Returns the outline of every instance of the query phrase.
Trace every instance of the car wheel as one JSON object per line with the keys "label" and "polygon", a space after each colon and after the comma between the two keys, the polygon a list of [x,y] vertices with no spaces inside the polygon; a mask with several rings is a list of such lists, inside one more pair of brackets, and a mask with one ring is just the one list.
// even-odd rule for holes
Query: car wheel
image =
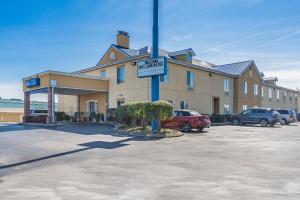
{"label": "car wheel", "polygon": [[268,124],[268,120],[266,119],[261,119],[260,121],[261,127],[266,127]]}
{"label": "car wheel", "polygon": [[191,126],[188,122],[184,122],[186,123],[183,123],[182,128],[183,132],[190,132],[191,130]]}
{"label": "car wheel", "polygon": [[280,122],[281,125],[283,125],[287,124],[287,120],[286,119],[282,119]]}
{"label": "car wheel", "polygon": [[232,123],[234,123],[232,124],[236,126],[240,124],[240,120],[238,118],[234,118],[236,119],[233,119]]}

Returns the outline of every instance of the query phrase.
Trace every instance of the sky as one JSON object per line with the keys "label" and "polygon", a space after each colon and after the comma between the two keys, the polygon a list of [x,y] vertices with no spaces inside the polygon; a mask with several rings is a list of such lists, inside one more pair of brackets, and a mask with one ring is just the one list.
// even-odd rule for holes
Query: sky
{"label": "sky", "polygon": [[[139,48],[151,44],[152,16],[152,0],[25,0],[0,0],[0,98],[23,98],[21,82],[23,77],[47,70],[53,70],[70,72],[89,67],[94,66],[111,44],[115,43],[115,35],[119,29],[129,32],[131,48]],[[193,48],[197,58],[216,64],[224,64],[253,59],[266,76],[277,76],[279,80],[278,85],[294,89],[300,88],[300,0],[294,0],[189,0],[160,0],[160,48],[173,51],[185,48]]]}

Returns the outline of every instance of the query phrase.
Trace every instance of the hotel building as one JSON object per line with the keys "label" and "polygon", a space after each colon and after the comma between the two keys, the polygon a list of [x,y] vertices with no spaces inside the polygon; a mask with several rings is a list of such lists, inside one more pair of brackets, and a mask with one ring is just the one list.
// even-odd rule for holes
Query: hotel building
{"label": "hotel building", "polygon": [[[172,103],[175,109],[191,109],[206,114],[227,114],[239,112],[248,108],[255,107],[268,107],[276,109],[285,108],[300,110],[300,105],[298,99],[300,93],[294,90],[281,87],[276,85],[277,78],[265,78],[253,60],[246,61],[222,65],[217,65],[195,58],[195,53],[192,48],[175,51],[160,50],[159,55],[167,57],[168,69],[168,74],[160,77],[160,99],[168,101]],[[71,73],[52,71],[48,71],[32,75],[23,79],[24,97],[25,104],[24,109],[25,116],[29,115],[30,105],[30,94],[39,93],[48,93],[48,122],[51,122],[53,118],[53,108],[52,104],[54,94],[58,95],[58,110],[68,113],[81,112],[89,113],[96,112],[100,112],[106,115],[110,109],[116,108],[125,102],[136,101],[149,101],[151,98],[151,78],[137,78],[137,62],[151,57],[151,47],[147,46],[137,49],[130,48],[130,37],[128,33],[119,31],[116,37],[116,44],[111,44],[95,66]]]}

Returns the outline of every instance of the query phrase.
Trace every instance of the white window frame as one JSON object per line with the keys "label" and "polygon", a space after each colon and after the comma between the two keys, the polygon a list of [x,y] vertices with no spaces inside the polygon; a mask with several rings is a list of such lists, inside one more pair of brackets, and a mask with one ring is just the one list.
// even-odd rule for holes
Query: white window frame
{"label": "white window frame", "polygon": [[228,104],[224,104],[224,114],[230,114],[230,105]]}
{"label": "white window frame", "polygon": [[247,95],[248,93],[248,82],[246,81],[244,81],[243,85],[243,89],[244,95]]}
{"label": "white window frame", "polygon": [[[187,81],[186,82],[187,86],[189,89],[193,89],[195,86],[195,72],[193,71],[187,71],[186,74]],[[189,78],[188,76],[189,74]]]}
{"label": "white window frame", "polygon": [[98,102],[98,100],[87,100],[86,103],[86,112],[90,114],[90,112],[89,107],[90,109],[89,104],[93,102],[94,103],[94,107],[95,113],[96,113],[100,112],[98,110],[98,105],[99,107]]}
{"label": "white window frame", "polygon": [[[180,109],[184,109],[188,109],[188,102],[187,101],[181,101],[179,106],[180,106]],[[181,103],[183,102],[183,108],[181,106],[182,104]]]}
{"label": "white window frame", "polygon": [[269,96],[268,94],[270,100],[271,99],[273,98],[273,88],[269,88]]}
{"label": "white window frame", "polygon": [[264,97],[264,86],[262,86],[261,91],[261,96]]}
{"label": "white window frame", "polygon": [[228,79],[224,79],[224,92],[228,94],[230,91],[230,80]]}
{"label": "white window frame", "polygon": [[[105,69],[104,69],[100,71],[100,77],[103,78],[107,78],[107,73]],[[104,76],[103,77],[103,75],[104,75]]]}
{"label": "white window frame", "polygon": [[277,99],[279,102],[280,98],[280,90],[277,90]]}
{"label": "white window frame", "polygon": [[259,94],[259,89],[258,84],[254,84],[254,96],[258,96]]}
{"label": "white window frame", "polygon": [[242,105],[242,110],[244,111],[248,109],[248,106],[246,105]]}
{"label": "white window frame", "polygon": [[116,59],[116,54],[112,51],[109,56],[112,61],[115,61]]}

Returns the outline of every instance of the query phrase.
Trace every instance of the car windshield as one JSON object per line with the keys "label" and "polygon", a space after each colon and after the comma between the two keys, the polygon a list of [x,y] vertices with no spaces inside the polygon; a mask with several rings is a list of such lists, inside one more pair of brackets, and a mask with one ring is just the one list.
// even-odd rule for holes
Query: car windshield
{"label": "car windshield", "polygon": [[291,110],[291,113],[294,115],[296,115],[296,112],[293,110]]}
{"label": "car windshield", "polygon": [[192,116],[199,115],[201,114],[196,111],[190,111],[190,113]]}

